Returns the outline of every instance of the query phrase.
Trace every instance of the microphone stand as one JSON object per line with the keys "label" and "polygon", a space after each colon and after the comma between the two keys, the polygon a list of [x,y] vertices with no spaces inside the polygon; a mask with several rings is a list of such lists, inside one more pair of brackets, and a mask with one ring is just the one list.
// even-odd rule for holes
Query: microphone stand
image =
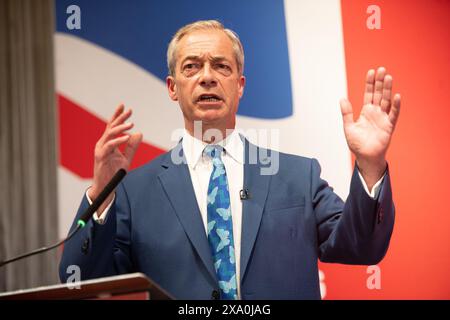
{"label": "microphone stand", "polygon": [[68,236],[64,239],[50,246],[46,246],[32,251],[0,262],[0,267],[15,261],[34,255],[48,251],[59,246],[72,238],[80,229],[84,227],[87,222],[98,209],[101,205],[124,177],[126,175],[126,171],[123,169],[119,169],[113,177],[98,196],[93,202],[86,210],[77,222],[76,228],[70,232]]}

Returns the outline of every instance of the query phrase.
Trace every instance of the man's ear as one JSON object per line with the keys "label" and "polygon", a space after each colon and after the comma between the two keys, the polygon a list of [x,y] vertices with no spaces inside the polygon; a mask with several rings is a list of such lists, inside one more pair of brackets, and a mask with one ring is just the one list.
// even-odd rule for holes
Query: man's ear
{"label": "man's ear", "polygon": [[241,75],[239,78],[238,83],[239,98],[241,98],[243,96],[245,84],[246,83],[246,79],[245,76]]}
{"label": "man's ear", "polygon": [[169,75],[166,79],[166,83],[169,95],[170,98],[174,101],[178,101],[178,98],[176,90],[176,85],[174,77],[170,76]]}

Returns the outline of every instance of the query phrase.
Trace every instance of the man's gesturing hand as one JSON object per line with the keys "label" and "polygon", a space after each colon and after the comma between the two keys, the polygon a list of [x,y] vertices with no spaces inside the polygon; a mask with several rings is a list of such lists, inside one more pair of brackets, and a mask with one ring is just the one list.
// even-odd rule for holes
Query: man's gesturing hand
{"label": "man's gesturing hand", "polygon": [[[112,118],[107,124],[105,131],[95,146],[94,159],[94,172],[93,185],[88,191],[90,199],[94,200],[117,171],[121,168],[128,170],[129,167],[138,146],[142,140],[142,133],[126,134],[125,132],[133,127],[134,123],[124,123],[133,114],[130,108],[127,112],[122,104],[116,110]],[[111,194],[108,198],[102,205],[97,212],[99,214],[103,212],[114,196]],[[119,150],[119,146],[126,143],[124,152]]]}
{"label": "man's gesturing hand", "polygon": [[385,156],[399,115],[401,98],[399,94],[392,95],[392,78],[382,66],[375,72],[373,69],[368,71],[366,79],[364,98],[364,104],[357,122],[353,120],[353,112],[351,103],[344,98],[340,102],[344,125],[344,130],[348,146],[355,155],[358,167],[369,189],[381,178],[386,168],[386,163]]}

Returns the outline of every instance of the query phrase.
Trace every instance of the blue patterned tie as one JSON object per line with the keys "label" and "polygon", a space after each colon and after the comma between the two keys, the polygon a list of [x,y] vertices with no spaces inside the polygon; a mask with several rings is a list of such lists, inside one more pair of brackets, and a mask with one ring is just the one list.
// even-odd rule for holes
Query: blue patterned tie
{"label": "blue patterned tie", "polygon": [[221,293],[221,298],[228,300],[237,299],[237,292],[236,269],[232,222],[229,190],[225,168],[221,158],[222,147],[215,145],[208,145],[205,149],[204,153],[211,158],[213,163],[213,169],[211,174],[208,188],[207,205],[207,215],[208,219],[207,232],[212,255]]}

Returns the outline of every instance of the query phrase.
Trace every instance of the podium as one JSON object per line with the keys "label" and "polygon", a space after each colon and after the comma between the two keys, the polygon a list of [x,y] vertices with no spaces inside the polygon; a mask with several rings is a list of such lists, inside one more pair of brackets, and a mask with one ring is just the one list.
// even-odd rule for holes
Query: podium
{"label": "podium", "polygon": [[53,285],[4,293],[0,293],[0,300],[70,300],[91,299],[114,300],[173,300],[172,296],[141,272],[101,278],[77,282]]}

